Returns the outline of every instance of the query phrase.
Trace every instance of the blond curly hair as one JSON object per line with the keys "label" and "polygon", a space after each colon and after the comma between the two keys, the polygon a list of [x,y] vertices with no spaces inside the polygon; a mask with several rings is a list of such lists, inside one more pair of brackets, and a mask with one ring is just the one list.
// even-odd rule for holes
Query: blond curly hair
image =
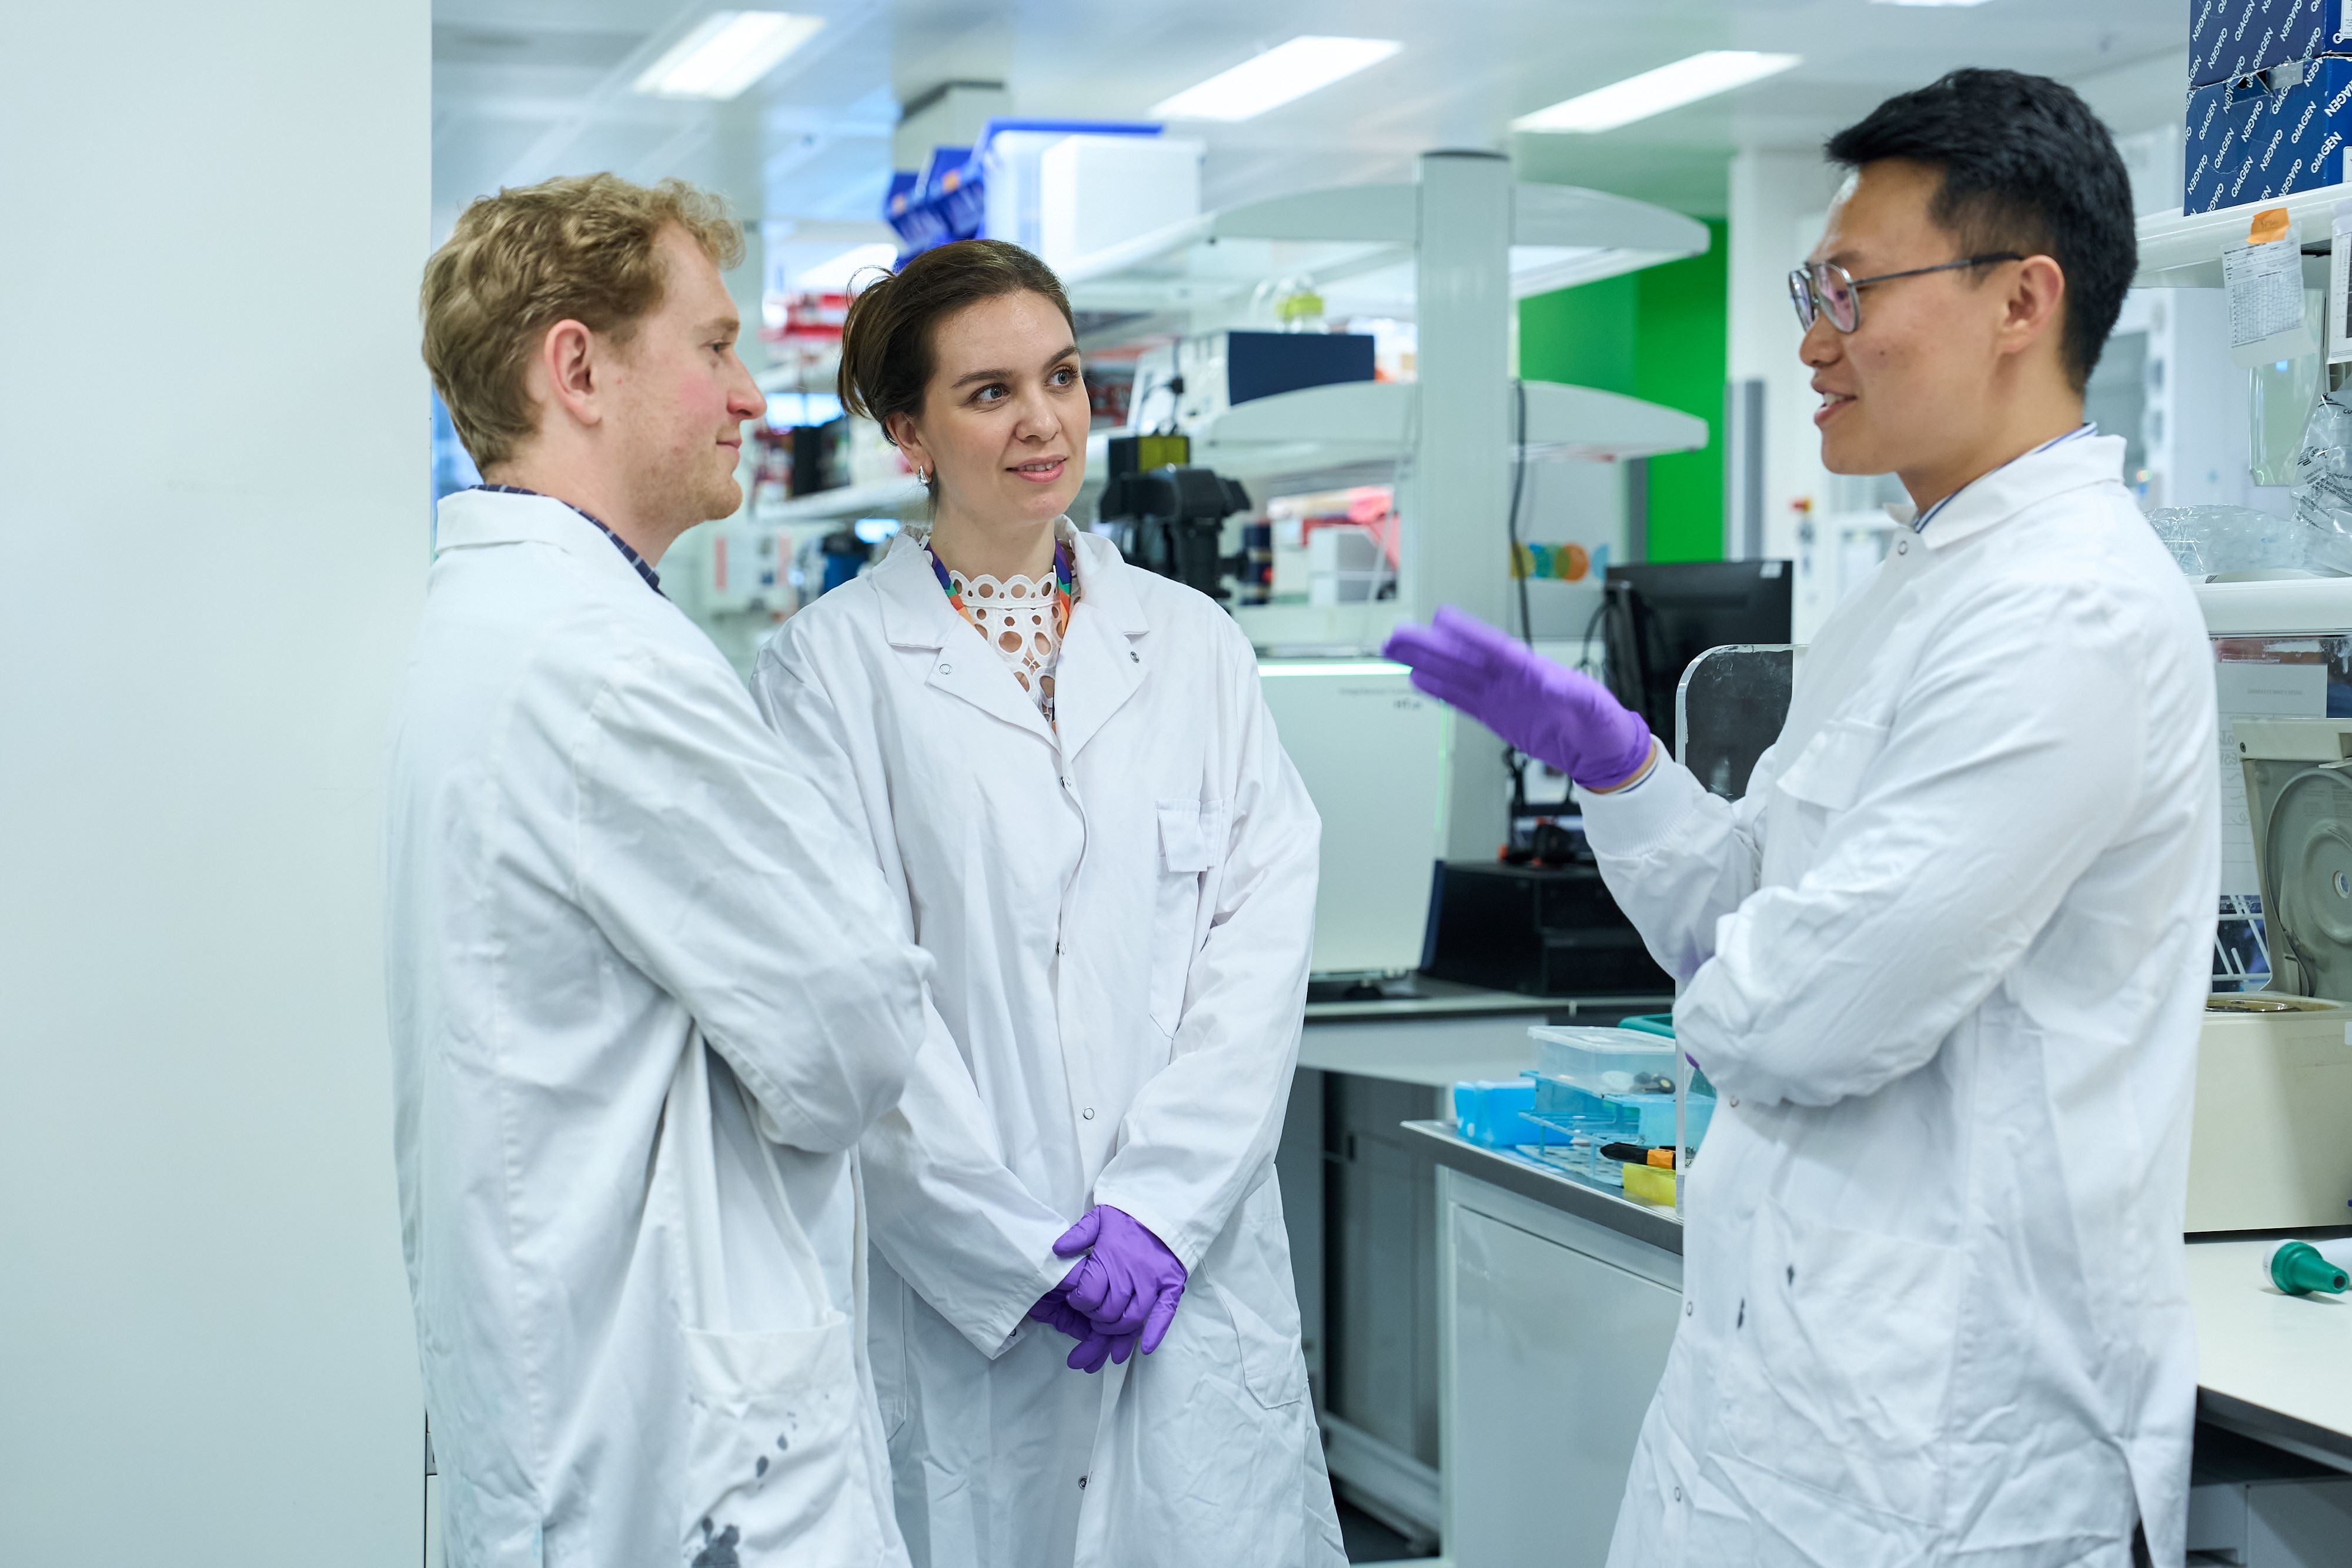
{"label": "blond curly hair", "polygon": [[554,179],[475,200],[460,215],[450,238],[426,263],[420,292],[424,360],[469,455],[485,470],[508,460],[536,430],[536,414],[525,390],[525,366],[548,328],[570,319],[625,345],[638,322],[661,304],[666,279],[657,243],[666,227],[678,226],[723,270],[740,263],[745,248],[741,230],[717,197],[675,178],[646,188],[607,172]]}

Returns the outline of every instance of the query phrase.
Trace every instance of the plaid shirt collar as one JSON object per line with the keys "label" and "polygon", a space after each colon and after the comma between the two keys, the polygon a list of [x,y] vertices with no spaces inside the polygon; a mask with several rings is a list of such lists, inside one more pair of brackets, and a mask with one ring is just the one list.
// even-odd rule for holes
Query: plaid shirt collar
{"label": "plaid shirt collar", "polygon": [[[646,583],[658,594],[662,593],[658,575],[641,555],[602,521],[575,505],[564,501],[566,506],[593,525],[611,541]],[[485,492],[546,498],[542,493],[520,486],[492,484],[483,484],[473,487]]]}

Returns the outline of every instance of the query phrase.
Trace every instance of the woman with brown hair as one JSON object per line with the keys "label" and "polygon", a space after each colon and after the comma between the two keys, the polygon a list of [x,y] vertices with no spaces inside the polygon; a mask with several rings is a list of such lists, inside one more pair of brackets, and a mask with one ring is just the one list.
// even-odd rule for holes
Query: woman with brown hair
{"label": "woman with brown hair", "polygon": [[1319,823],[1272,729],[1248,642],[1210,599],[1136,569],[1065,515],[1082,481],[1088,409],[1069,307],[1051,270],[1017,246],[971,240],[929,251],[859,294],[844,329],[843,402],[882,424],[931,492],[932,522],[900,537],[877,569],[791,620],[762,653],[754,685],[769,720],[856,805],[916,942],[935,957],[927,1040],[906,1096],[862,1144],[874,1244],[873,1357],[903,1530],[917,1563],[941,1568],[1042,1568],[1070,1563],[1320,1565],[1344,1563],[1299,1345],[1298,1316],[1273,1158],[1296,1057],[1311,936]]}

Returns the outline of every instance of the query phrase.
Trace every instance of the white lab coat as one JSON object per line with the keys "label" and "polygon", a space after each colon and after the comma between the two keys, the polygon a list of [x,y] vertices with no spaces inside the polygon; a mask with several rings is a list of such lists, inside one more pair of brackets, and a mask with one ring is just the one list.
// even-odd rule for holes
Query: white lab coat
{"label": "white lab coat", "polygon": [[388,793],[386,940],[402,1223],[455,1568],[902,1563],[860,1327],[855,1139],[899,1092],[920,1036],[926,958],[897,936],[900,922],[855,831],[781,747],[716,650],[588,521],[551,498],[465,491],[444,500],[425,610],[395,713]]}
{"label": "white lab coat", "polygon": [[[1077,538],[1078,600],[1056,671],[1057,734],[981,636],[950,609],[919,544],[903,537],[869,576],[833,592],[787,623],[762,652],[753,684],[762,707],[798,754],[830,759],[840,799],[861,808],[912,936],[937,959],[929,1033],[908,1094],[863,1144],[877,1255],[874,1351],[902,1524],[916,1563],[938,1568],[1320,1566],[1344,1561],[1301,1354],[1297,1309],[1273,1158],[1300,1034],[1315,897],[1319,821],[1275,735],[1246,639],[1207,598],[1126,565],[1106,540]],[[1191,1272],[1182,1305],[1158,1352],[1092,1377],[1063,1365],[1073,1342],[1024,1315],[1071,1268],[1051,1243],[1094,1203],[1120,1207],[1162,1239]]]}
{"label": "white lab coat", "polygon": [[1787,723],[1735,806],[1671,763],[1625,794],[1588,798],[1585,822],[1608,884],[1681,989],[1677,1034],[1723,1096],[1687,1188],[1684,1316],[1635,1457],[1610,1558],[1612,1568],[1806,1563],[1839,1568],[1924,1563],[2123,1568],[2137,1515],[2158,1565],[2181,1562],[2196,1367],[2182,1246],[2190,1088],[2219,892],[2216,716],[2210,648],[2191,594],[2118,480],[2123,441],[2085,436],[2026,457],[1968,487],[1833,615],[1801,663]]}

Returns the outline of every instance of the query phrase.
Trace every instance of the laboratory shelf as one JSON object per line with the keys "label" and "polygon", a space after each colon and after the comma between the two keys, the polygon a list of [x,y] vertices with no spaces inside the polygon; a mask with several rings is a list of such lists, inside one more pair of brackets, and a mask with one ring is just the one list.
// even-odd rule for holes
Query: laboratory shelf
{"label": "laboratory shelf", "polygon": [[[1215,414],[1195,436],[1195,460],[1238,477],[1402,456],[1412,444],[1422,390],[1418,384],[1361,382],[1313,387],[1254,400]],[[1532,460],[1622,460],[1704,448],[1709,436],[1706,423],[1698,417],[1622,395],[1559,382],[1526,382],[1527,423],[1524,455]]]}
{"label": "laboratory shelf", "polygon": [[[1277,284],[1310,287],[1324,295],[1328,316],[1415,316],[1414,243],[1420,187],[1402,182],[1309,191],[1199,216],[1072,261],[1060,270],[1072,304],[1082,312],[1124,313],[1130,319],[1087,336],[1096,349],[1189,322],[1197,331],[1201,311],[1229,311],[1237,326],[1262,288]],[[1698,221],[1632,199],[1566,186],[1519,184],[1513,187],[1508,264],[1512,298],[1521,298],[1704,253],[1711,237]]]}
{"label": "laboratory shelf", "polygon": [[2336,184],[2191,215],[2176,209],[2141,218],[2137,225],[2138,270],[2132,282],[2137,287],[2221,287],[2223,281],[2221,257],[2223,251],[2244,245],[2255,214],[2284,205],[2299,231],[2306,257],[2326,251],[2336,203],[2352,199],[2352,184]]}
{"label": "laboratory shelf", "polygon": [[[854,520],[869,516],[908,517],[922,510],[928,502],[925,488],[909,475],[886,480],[836,487],[764,505],[756,509],[755,520],[763,524],[797,526]],[[1108,437],[1120,432],[1103,430],[1090,433],[1086,446],[1087,478],[1071,509],[1073,515],[1091,516],[1091,498],[1099,492],[1107,467]]]}
{"label": "laboratory shelf", "polygon": [[898,516],[923,504],[926,491],[909,476],[883,481],[839,486],[757,507],[755,519],[762,524],[798,525],[856,519],[867,516]]}

